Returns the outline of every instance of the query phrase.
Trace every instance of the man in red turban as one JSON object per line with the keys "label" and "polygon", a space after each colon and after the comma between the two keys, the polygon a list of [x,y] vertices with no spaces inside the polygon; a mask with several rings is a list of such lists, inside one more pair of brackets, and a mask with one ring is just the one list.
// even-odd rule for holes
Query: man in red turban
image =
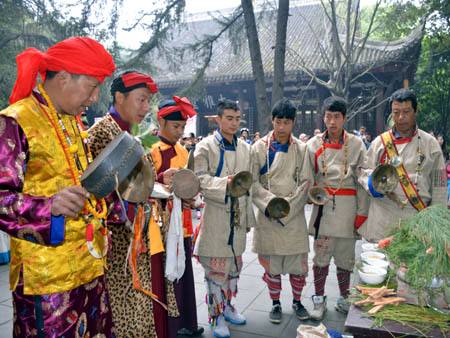
{"label": "man in red turban", "polygon": [[[187,166],[188,160],[188,151],[180,144],[179,139],[183,135],[187,120],[197,114],[190,101],[185,97],[173,96],[172,100],[166,100],[160,103],[157,116],[160,127],[159,141],[152,146],[151,154],[157,174],[157,182],[167,185],[171,185],[172,177],[178,170]],[[183,217],[184,241],[185,269],[183,275],[173,284],[180,317],[167,316],[160,307],[154,306],[155,322],[166,323],[159,326],[166,330],[164,337],[175,338],[177,334],[185,336],[199,336],[203,333],[204,329],[198,325],[193,271],[191,258],[192,246],[192,215],[189,201],[184,201],[182,213]],[[164,285],[161,278],[164,274],[163,253],[152,255],[152,288],[155,293],[164,297]],[[174,211],[166,203],[162,201],[169,211]],[[156,277],[159,272],[160,278]]]}
{"label": "man in red turban", "polygon": [[[153,316],[153,309],[158,308],[167,318],[167,313],[171,316],[178,316],[177,308],[172,284],[167,283],[166,292],[161,296],[155,295],[155,291],[152,285],[153,279],[157,279],[164,287],[165,279],[163,274],[153,273],[152,268],[152,254],[164,253],[163,240],[160,228],[152,218],[146,216],[144,220],[138,215],[145,210],[157,210],[156,206],[148,200],[137,200],[120,202],[119,196],[114,192],[108,197],[115,203],[108,216],[108,226],[111,233],[113,244],[108,255],[108,270],[106,274],[106,278],[117,337],[137,337],[141,338],[166,337],[164,323]],[[110,90],[113,103],[108,113],[88,130],[89,136],[89,145],[94,158],[103,150],[105,146],[123,131],[131,132],[132,126],[141,122],[149,112],[151,96],[158,91],[157,85],[149,75],[134,71],[127,71],[114,78]],[[133,255],[133,250],[138,244],[135,239],[135,234],[140,232],[139,227],[143,228],[144,245],[146,249],[140,250],[138,254]],[[142,164],[142,173],[146,170]],[[132,182],[138,186],[142,183]],[[132,226],[126,226],[128,221]],[[128,266],[127,272],[123,269]]]}
{"label": "man in red turban", "polygon": [[[110,76],[115,68],[111,55],[95,40],[85,37],[75,37],[60,42],[43,52],[31,47],[17,56],[17,79],[10,98],[11,105],[0,113],[0,161],[2,165],[0,176],[0,211],[0,228],[11,236],[10,286],[12,290],[15,312],[13,337],[57,337],[94,336],[113,337],[113,327],[110,307],[104,279],[104,257],[107,245],[107,231],[104,227],[106,204],[90,196],[80,185],[79,177],[86,168],[89,160],[88,151],[83,141],[84,133],[79,130],[75,117],[98,99],[100,85],[106,76]],[[36,87],[38,72],[43,82]]]}

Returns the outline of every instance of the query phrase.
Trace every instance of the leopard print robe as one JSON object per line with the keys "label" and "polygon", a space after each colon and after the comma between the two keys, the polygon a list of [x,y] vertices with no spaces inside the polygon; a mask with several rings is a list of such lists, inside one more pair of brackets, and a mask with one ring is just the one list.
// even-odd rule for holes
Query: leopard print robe
{"label": "leopard print robe", "polygon": [[[127,252],[133,235],[131,230],[123,224],[116,223],[108,225],[112,235],[112,244],[107,261],[106,279],[117,337],[137,337],[141,338],[156,337],[155,325],[153,314],[153,303],[151,298],[143,293],[133,288],[132,276],[127,263]],[[108,143],[122,131],[111,115],[107,115],[88,130],[89,134],[88,144],[94,159]],[[151,255],[147,252],[139,255],[138,272],[142,288],[151,291]],[[179,315],[172,283],[166,279],[166,285],[168,312],[169,317],[175,317]],[[162,227],[163,237],[166,237],[166,227]]]}

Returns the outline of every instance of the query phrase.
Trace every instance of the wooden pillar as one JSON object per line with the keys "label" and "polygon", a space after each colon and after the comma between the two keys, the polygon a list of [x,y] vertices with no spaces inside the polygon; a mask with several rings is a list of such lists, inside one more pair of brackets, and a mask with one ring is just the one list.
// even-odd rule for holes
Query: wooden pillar
{"label": "wooden pillar", "polygon": [[409,80],[408,78],[404,78],[403,81],[403,88],[408,89],[409,87]]}

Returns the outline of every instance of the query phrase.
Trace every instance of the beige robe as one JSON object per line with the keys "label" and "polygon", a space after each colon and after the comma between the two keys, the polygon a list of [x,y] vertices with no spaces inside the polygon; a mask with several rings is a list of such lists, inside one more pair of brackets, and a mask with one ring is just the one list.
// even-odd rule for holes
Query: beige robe
{"label": "beige robe", "polygon": [[[270,178],[268,182],[268,174],[260,175],[260,171],[267,161],[267,140],[272,138],[272,131],[252,145],[253,173],[255,178],[253,186],[253,202],[257,209],[255,230],[253,240],[253,251],[262,255],[296,255],[309,252],[309,243],[304,208],[307,198],[308,187],[312,184],[312,168],[306,158],[306,145],[301,143],[298,139],[292,138],[287,153],[277,152],[270,168],[269,173]],[[280,220],[285,226],[265,216],[265,210],[270,200],[275,197],[284,197],[290,204],[290,212],[288,216]]]}
{"label": "beige robe", "polygon": [[[315,185],[322,187],[330,187],[333,191],[338,188],[356,190],[356,196],[335,194],[335,207],[333,211],[333,199],[323,206],[323,213],[320,222],[319,235],[343,238],[355,238],[355,221],[361,222],[367,217],[369,205],[369,196],[359,184],[357,175],[359,167],[363,165],[367,158],[367,152],[362,140],[358,137],[345,131],[346,151],[344,144],[340,149],[336,149],[328,147],[322,148],[323,141],[323,134],[316,135],[308,141],[307,146],[309,161],[314,171],[314,175]],[[309,224],[309,233],[313,236],[315,233],[314,224],[318,214],[319,206],[314,205]],[[327,166],[327,176],[322,175],[324,171],[323,164]],[[345,174],[344,165],[346,155],[347,157],[347,171]]]}
{"label": "beige robe", "polygon": [[[200,178],[201,189],[205,202],[205,207],[198,237],[195,244],[194,254],[199,256],[216,257],[233,257],[232,249],[228,242],[230,231],[230,198],[225,203],[228,176],[236,174],[242,171],[251,171],[250,145],[237,138],[236,151],[225,151],[223,167],[219,177],[215,176],[219,163],[221,135],[216,131],[213,135],[208,136],[196,145],[194,156],[195,173]],[[240,226],[234,228],[234,250],[236,256],[240,256],[245,250],[247,229],[254,226],[255,221],[251,201],[251,196],[244,196],[239,198],[240,220]]]}
{"label": "beige robe", "polygon": [[[417,178],[417,183],[416,187],[422,200],[427,206],[435,204],[447,204],[447,192],[445,162],[439,144],[433,136],[419,129],[416,134],[409,143],[397,144],[397,148],[409,177],[414,184],[417,175],[416,170],[418,159],[417,151],[420,143],[420,149],[424,156],[423,162],[421,166],[422,170],[421,174]],[[387,197],[377,198],[372,197],[369,212],[369,216],[368,220],[359,230],[360,234],[369,241],[376,241],[388,236],[394,226],[398,225],[400,220],[410,217],[418,211],[408,202],[405,208],[401,209],[397,204]],[[379,135],[372,143],[369,149],[367,162],[361,169],[361,173],[359,181],[369,193],[368,179],[373,171],[381,162],[384,151],[384,146]],[[399,196],[401,200],[407,200],[406,196],[399,183],[394,192]]]}

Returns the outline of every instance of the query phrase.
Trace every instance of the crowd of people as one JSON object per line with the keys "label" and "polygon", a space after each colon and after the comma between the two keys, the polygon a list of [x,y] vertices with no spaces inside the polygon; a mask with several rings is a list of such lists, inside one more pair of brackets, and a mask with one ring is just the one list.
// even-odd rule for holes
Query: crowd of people
{"label": "crowd of people", "polygon": [[[348,312],[350,279],[355,263],[355,243],[360,237],[374,243],[388,235],[393,224],[434,204],[447,204],[447,179],[441,146],[435,138],[416,126],[417,100],[412,90],[396,90],[388,100],[395,126],[371,140],[363,127],[356,135],[345,130],[347,103],[340,97],[329,97],[324,101],[321,113],[326,129],[315,131],[312,138],[293,136],[297,108],[286,98],[274,103],[272,110],[272,130],[265,136],[255,133],[251,141],[248,129],[240,129],[241,112],[236,102],[223,98],[216,107],[218,129],[204,138],[184,134],[186,121],[197,114],[189,99],[176,96],[158,103],[158,139],[139,164],[144,178],[140,185],[144,188],[151,183],[144,179],[150,169],[157,183],[170,188],[179,169],[189,167],[189,150],[193,157],[193,171],[199,180],[204,209],[200,224],[195,228],[192,222],[192,211],[199,206],[196,200],[151,196],[142,200],[126,199],[117,189],[104,198],[96,198],[80,185],[80,176],[109,143],[144,119],[149,110],[149,101],[159,88],[148,74],[130,70],[115,76],[110,89],[112,104],[106,115],[87,130],[79,120],[80,112],[98,100],[101,82],[116,71],[113,58],[96,40],[76,37],[59,42],[44,52],[31,48],[17,56],[18,77],[10,97],[10,105],[0,112],[0,229],[11,236],[10,286],[13,297],[14,312],[13,337],[152,337],[201,336],[205,330],[198,325],[192,259],[193,255],[203,267],[209,320],[215,337],[230,337],[229,323],[245,326],[246,318],[235,305],[248,231],[254,230],[252,248],[264,270],[262,277],[268,288],[267,299],[273,303],[268,320],[278,324],[284,319],[281,301],[282,275],[288,275],[292,290],[292,307],[299,320],[324,318],[327,307],[325,287],[331,259],[335,262],[340,295],[335,304],[337,311]],[[402,179],[393,192],[405,200],[401,206],[384,191],[378,191],[372,173],[379,165],[391,163]],[[308,312],[303,303],[302,294],[310,269],[314,277],[313,309]],[[307,222],[304,209],[306,203],[313,204],[311,219]],[[182,227],[181,238],[174,235],[172,226],[178,221]],[[317,193],[326,195],[326,203],[316,202]],[[312,253],[309,246],[309,235],[314,237]],[[313,257],[313,266],[307,266],[310,253]]]}

